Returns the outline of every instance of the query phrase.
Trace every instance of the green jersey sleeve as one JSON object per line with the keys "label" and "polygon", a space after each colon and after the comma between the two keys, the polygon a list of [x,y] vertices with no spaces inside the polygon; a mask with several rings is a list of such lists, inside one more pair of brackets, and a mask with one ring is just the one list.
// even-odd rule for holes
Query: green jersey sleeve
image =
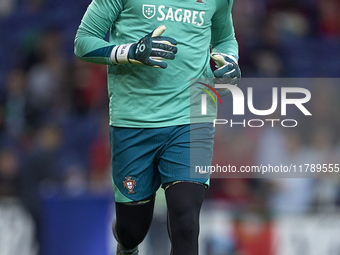
{"label": "green jersey sleeve", "polygon": [[[212,17],[212,21],[211,34],[212,32],[211,40],[211,44],[212,52],[220,53],[224,53],[230,55],[238,56],[238,44],[236,40],[235,35],[233,24],[232,16],[231,12],[233,4],[233,0],[220,0],[216,0],[216,11]],[[228,1],[229,4],[225,3]]]}
{"label": "green jersey sleeve", "polygon": [[122,0],[93,0],[87,9],[84,15],[80,25],[77,31],[74,43],[74,52],[77,57],[84,61],[100,64],[112,65],[110,58],[111,51],[115,45],[111,44],[103,39],[104,38],[111,25],[115,22],[123,8]]}

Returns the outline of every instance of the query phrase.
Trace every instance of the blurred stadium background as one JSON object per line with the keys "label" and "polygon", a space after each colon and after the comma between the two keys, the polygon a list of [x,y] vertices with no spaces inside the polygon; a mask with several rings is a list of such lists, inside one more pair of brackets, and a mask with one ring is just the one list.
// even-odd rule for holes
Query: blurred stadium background
{"label": "blurred stadium background", "polygon": [[[110,233],[110,222],[114,214],[110,175],[110,157],[105,67],[79,61],[73,54],[73,40],[81,18],[90,1],[42,0],[0,0],[0,236],[0,255],[7,255],[98,255],[114,254],[115,243]],[[340,0],[235,0],[233,14],[236,33],[240,48],[240,63],[243,77],[258,78],[264,77],[326,78],[311,86],[312,98],[310,107],[313,117],[302,121],[297,128],[288,132],[281,128],[246,128],[218,129],[216,135],[214,163],[236,165],[255,165],[261,162],[276,164],[290,162],[340,163],[340,89],[339,85],[340,67]],[[202,255],[340,255],[340,175],[321,174],[314,178],[268,179],[243,179],[213,178],[202,212],[202,221],[200,247]],[[150,233],[141,249],[141,254],[169,254],[169,243],[165,227],[166,215],[164,196],[161,190],[157,202],[154,220]]]}

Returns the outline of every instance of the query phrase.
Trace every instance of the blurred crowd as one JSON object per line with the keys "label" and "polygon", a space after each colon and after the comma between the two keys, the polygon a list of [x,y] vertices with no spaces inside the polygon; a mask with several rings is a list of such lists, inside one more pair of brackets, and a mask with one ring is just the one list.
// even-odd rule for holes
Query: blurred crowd
{"label": "blurred crowd", "polygon": [[[38,227],[37,233],[39,237],[39,220],[41,216],[41,193],[62,190],[74,195],[84,192],[111,192],[109,130],[108,121],[108,103],[106,87],[106,67],[82,62],[73,55],[73,41],[77,27],[89,1],[21,0],[0,0],[0,34],[2,39],[0,53],[0,175],[0,200],[15,199],[32,216]],[[333,0],[235,0],[233,14],[235,29],[240,48],[240,64],[243,77],[340,77],[340,1]],[[340,125],[340,92],[338,86],[330,84],[325,91],[321,86],[315,86],[312,95],[317,95],[313,100],[312,111],[314,117],[293,131],[286,132],[282,129],[233,129],[222,135],[223,139],[217,139],[215,149],[219,147],[219,142],[227,142],[228,151],[221,155],[216,154],[214,161],[237,165],[255,165],[259,162],[277,164],[281,162],[339,163],[340,153],[339,129]],[[340,204],[340,185],[338,176],[324,174],[315,179],[214,179],[207,198],[224,202],[237,211],[253,210],[264,213],[305,212],[336,209]]]}

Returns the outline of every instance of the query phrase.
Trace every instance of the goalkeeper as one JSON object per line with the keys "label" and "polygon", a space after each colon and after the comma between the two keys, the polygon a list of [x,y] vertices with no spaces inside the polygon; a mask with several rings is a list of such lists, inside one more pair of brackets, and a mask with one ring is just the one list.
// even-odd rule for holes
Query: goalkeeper
{"label": "goalkeeper", "polygon": [[[155,194],[160,185],[165,189],[168,212],[168,230],[171,241],[172,255],[198,255],[199,215],[206,190],[209,184],[209,175],[193,176],[189,172],[193,165],[206,166],[211,165],[214,133],[213,121],[216,117],[216,109],[204,115],[190,116],[190,108],[201,102],[192,102],[190,91],[203,92],[195,86],[190,86],[190,78],[222,78],[227,82],[237,85],[240,77],[240,71],[237,63],[238,47],[234,32],[231,13],[233,0],[174,1],[106,0],[93,0],[84,15],[75,38],[75,54],[83,61],[107,65],[108,83],[113,186],[116,205],[116,220],[113,225],[113,232],[118,242],[117,255],[138,254],[138,246],[146,236],[152,220]],[[210,67],[210,51],[219,68],[213,73]],[[109,29],[109,43],[103,39]]]}

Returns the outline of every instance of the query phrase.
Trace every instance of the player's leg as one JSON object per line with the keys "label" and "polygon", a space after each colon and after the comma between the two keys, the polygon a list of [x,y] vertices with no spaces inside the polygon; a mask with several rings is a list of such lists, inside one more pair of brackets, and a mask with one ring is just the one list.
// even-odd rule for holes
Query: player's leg
{"label": "player's leg", "polygon": [[123,128],[111,127],[110,132],[110,137],[112,157],[112,169],[113,185],[116,204],[116,220],[113,227],[118,243],[117,254],[121,255],[128,254],[138,254],[138,250],[137,246],[142,242],[147,233],[151,223],[153,213],[154,201],[154,195],[161,183],[158,171],[155,167],[154,160],[157,148],[160,146],[151,129],[146,130],[133,128]]}
{"label": "player's leg", "polygon": [[174,255],[197,255],[198,253],[199,218],[201,206],[206,192],[206,186],[200,183],[184,182],[186,181],[177,183],[166,185],[166,196],[168,211],[168,229],[171,240],[172,249],[171,254]]}
{"label": "player's leg", "polygon": [[169,142],[160,155],[159,165],[162,181],[166,194],[169,222],[169,231],[172,247],[172,255],[198,255],[199,218],[200,210],[209,180],[209,173],[195,173],[196,166],[210,166],[212,159],[214,128],[211,123],[198,124],[179,126],[173,128]]}
{"label": "player's leg", "polygon": [[155,197],[154,195],[147,199],[141,201],[129,203],[116,203],[116,219],[113,224],[113,232],[118,242],[118,247],[117,254],[137,254],[137,247],[144,239],[150,227],[152,221],[154,205]]}

